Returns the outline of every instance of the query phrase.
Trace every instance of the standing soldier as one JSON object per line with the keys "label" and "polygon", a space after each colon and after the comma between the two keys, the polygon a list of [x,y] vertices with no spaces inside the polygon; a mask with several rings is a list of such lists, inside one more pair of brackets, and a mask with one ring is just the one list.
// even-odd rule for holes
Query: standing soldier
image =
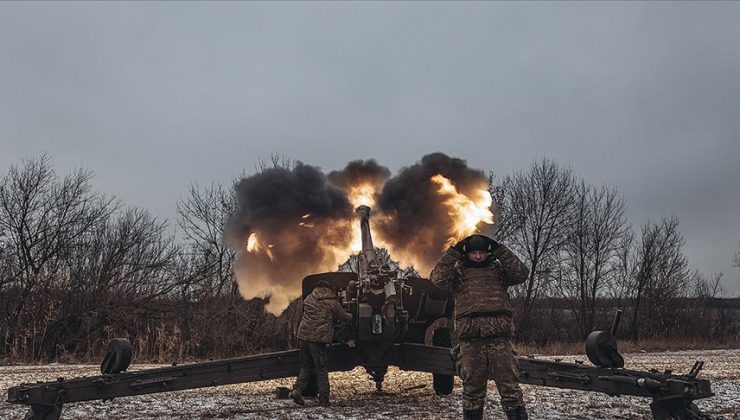
{"label": "standing soldier", "polygon": [[299,358],[301,368],[290,396],[296,404],[303,405],[302,393],[308,384],[311,373],[315,373],[318,392],[319,403],[323,406],[329,406],[329,386],[326,351],[326,345],[332,343],[333,333],[333,322],[336,318],[341,322],[346,322],[352,319],[352,315],[343,309],[335,294],[326,281],[321,280],[303,302],[303,312],[297,335],[300,342]]}
{"label": "standing soldier", "polygon": [[514,358],[512,341],[514,330],[511,305],[507,287],[525,282],[530,271],[507,247],[488,237],[481,235],[472,235],[459,242],[445,253],[432,271],[430,278],[432,282],[441,287],[449,288],[454,293],[455,303],[454,327],[460,348],[459,362],[459,373],[463,383],[463,409],[464,419],[482,419],[488,378],[492,376],[500,395],[501,403],[508,420],[524,420],[528,418],[518,380],[519,376]]}

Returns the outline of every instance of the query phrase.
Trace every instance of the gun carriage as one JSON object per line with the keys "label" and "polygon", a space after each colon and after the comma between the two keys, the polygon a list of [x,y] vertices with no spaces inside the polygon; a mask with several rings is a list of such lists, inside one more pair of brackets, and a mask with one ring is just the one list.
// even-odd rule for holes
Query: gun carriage
{"label": "gun carriage", "polygon": [[[381,261],[374,248],[369,225],[370,207],[360,206],[358,210],[362,238],[362,250],[358,256],[358,273],[340,272],[310,275],[303,280],[302,291],[304,299],[321,279],[328,282],[338,292],[338,298],[354,316],[351,326],[339,326],[335,332],[335,343],[328,348],[328,370],[333,371],[349,371],[358,366],[364,367],[380,392],[388,366],[397,366],[401,369],[432,373],[435,393],[443,395],[452,393],[456,371],[451,332],[446,321],[453,315],[452,294],[419,277],[400,278],[397,271]],[[8,389],[8,402],[30,406],[26,419],[54,420],[59,418],[64,404],[92,400],[108,400],[121,397],[282,378],[296,376],[300,368],[297,350],[128,372],[132,356],[131,346],[127,339],[114,339],[109,345],[99,376],[68,379],[61,378],[53,382],[19,385]],[[687,375],[624,370],[624,360],[618,351],[614,334],[622,312],[618,312],[610,331],[594,331],[586,340],[586,353],[593,366],[516,356],[523,384],[606,393],[611,396],[632,395],[653,399],[650,406],[653,417],[659,420],[705,418],[693,401],[713,396],[709,380],[696,378],[704,364],[699,360]],[[316,393],[310,385],[305,394]]]}

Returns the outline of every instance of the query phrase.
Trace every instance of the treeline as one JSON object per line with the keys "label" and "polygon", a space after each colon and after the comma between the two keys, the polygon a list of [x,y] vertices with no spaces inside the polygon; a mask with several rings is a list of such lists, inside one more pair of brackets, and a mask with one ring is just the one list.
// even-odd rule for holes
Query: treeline
{"label": "treeline", "polygon": [[[12,166],[0,179],[0,357],[7,360],[60,360],[97,359],[103,352],[110,337],[130,337],[139,360],[165,361],[233,356],[294,347],[294,331],[300,313],[296,301],[279,318],[265,312],[263,300],[243,301],[233,280],[234,253],[221,242],[224,225],[237,206],[231,187],[193,185],[179,205],[175,227],[141,209],[124,206],[118,199],[94,190],[91,172],[81,169],[59,176],[47,155]],[[719,293],[719,275],[708,279],[688,267],[683,240],[675,217],[645,223],[636,234],[626,221],[624,201],[613,188],[591,186],[576,178],[571,170],[544,159],[526,170],[492,183],[501,207],[501,238],[532,266],[531,279],[517,291],[519,339],[540,344],[555,340],[579,340],[593,328],[606,328],[615,307],[627,311],[619,334],[624,338],[704,338],[708,340],[738,340],[737,304],[726,307],[714,304]],[[286,164],[282,158],[261,164],[257,169]]]}
{"label": "treeline", "polygon": [[230,193],[217,186],[202,189],[193,186],[189,198],[180,203],[178,223],[186,243],[177,243],[170,226],[141,209],[125,207],[115,198],[96,191],[92,184],[92,173],[83,169],[61,176],[56,173],[47,155],[11,167],[0,180],[0,335],[0,357],[18,360],[67,360],[97,358],[102,354],[109,339],[115,337],[130,337],[138,357],[151,360],[220,357],[288,347],[291,328],[287,321],[265,313],[262,300],[245,301],[239,297],[232,276],[233,253],[223,246],[220,239],[223,223],[232,205]]}
{"label": "treeline", "polygon": [[492,191],[500,205],[499,216],[501,222],[499,237],[522,257],[531,269],[530,278],[516,291],[520,340],[543,344],[550,340],[581,340],[595,329],[607,329],[617,308],[625,310],[617,336],[633,339],[681,339],[737,342],[739,330],[738,310],[712,306],[713,298],[721,295],[721,273],[706,277],[690,267],[684,250],[685,242],[676,216],[666,216],[654,221],[649,220],[636,229],[627,221],[625,201],[614,187],[589,185],[571,170],[545,158],[533,163],[530,168],[505,177],[498,182],[491,176]]}

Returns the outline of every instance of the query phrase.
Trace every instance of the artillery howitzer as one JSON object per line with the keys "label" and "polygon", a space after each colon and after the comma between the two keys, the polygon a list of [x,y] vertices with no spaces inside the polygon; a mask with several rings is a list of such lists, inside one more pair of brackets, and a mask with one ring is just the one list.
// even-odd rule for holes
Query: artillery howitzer
{"label": "artillery howitzer", "polygon": [[[398,273],[380,260],[373,245],[369,226],[370,208],[362,206],[356,210],[360,216],[363,249],[358,255],[358,273],[341,272],[310,275],[303,280],[303,298],[307,296],[321,279],[326,281],[339,292],[338,297],[354,317],[348,328],[340,326],[335,333],[335,343],[328,347],[328,370],[333,371],[349,371],[358,366],[364,367],[380,392],[388,367],[392,365],[401,369],[433,373],[434,392],[444,395],[452,393],[455,369],[450,328],[436,320],[451,318],[453,311],[453,301],[450,293],[421,278],[399,278]],[[30,405],[26,419],[59,419],[64,403],[123,397],[297,376],[300,367],[298,349],[280,352],[130,372],[126,372],[132,359],[131,344],[125,339],[115,339],[110,344],[101,368],[102,375],[15,386],[8,390],[8,402]],[[698,361],[687,375],[637,371],[624,369],[624,360],[618,352],[614,335],[621,316],[619,311],[610,331],[595,331],[587,338],[586,351],[589,359],[595,366],[546,360],[529,357],[516,357],[520,372],[520,382],[526,384],[606,393],[611,396],[630,395],[652,398],[651,409],[654,419],[706,419],[692,401],[713,396],[709,380],[696,378],[704,363]]]}

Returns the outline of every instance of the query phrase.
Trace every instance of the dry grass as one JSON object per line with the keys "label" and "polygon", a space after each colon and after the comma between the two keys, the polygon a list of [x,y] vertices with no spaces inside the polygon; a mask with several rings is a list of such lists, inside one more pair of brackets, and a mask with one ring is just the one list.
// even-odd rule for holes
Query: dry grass
{"label": "dry grass", "polygon": [[[624,340],[618,341],[618,348],[621,353],[674,351],[687,350],[735,349],[740,348],[740,337],[737,337],[733,340],[713,341],[701,339],[654,339],[634,341]],[[564,355],[585,354],[585,341],[583,342],[560,342],[550,343],[545,346],[537,346],[525,343],[516,343],[517,352],[522,355]]]}

